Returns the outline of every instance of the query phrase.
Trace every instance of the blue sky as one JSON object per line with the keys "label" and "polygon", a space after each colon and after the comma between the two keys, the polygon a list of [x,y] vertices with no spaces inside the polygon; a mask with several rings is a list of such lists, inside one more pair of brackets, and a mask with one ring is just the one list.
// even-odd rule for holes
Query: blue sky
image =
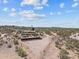
{"label": "blue sky", "polygon": [[38,27],[70,27],[79,28],[79,0],[0,0],[0,25],[10,25],[25,26],[30,26],[32,25]]}

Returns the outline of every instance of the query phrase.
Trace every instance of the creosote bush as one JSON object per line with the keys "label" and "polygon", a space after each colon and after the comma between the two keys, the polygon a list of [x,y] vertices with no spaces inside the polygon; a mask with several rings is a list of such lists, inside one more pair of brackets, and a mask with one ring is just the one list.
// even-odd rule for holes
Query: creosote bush
{"label": "creosote bush", "polygon": [[18,40],[14,40],[14,44],[17,45],[19,44]]}
{"label": "creosote bush", "polygon": [[65,49],[61,49],[59,55],[60,59],[69,59],[71,58],[67,55],[69,54]]}
{"label": "creosote bush", "polygon": [[71,39],[67,40],[65,44],[67,49],[72,49],[70,50],[74,49],[77,49],[78,51],[79,47],[79,41],[75,39]]}
{"label": "creosote bush", "polygon": [[25,51],[20,47],[16,47],[16,52],[17,52],[19,56],[24,57],[26,57],[27,56]]}
{"label": "creosote bush", "polygon": [[11,48],[13,46],[10,44],[9,43],[8,48]]}

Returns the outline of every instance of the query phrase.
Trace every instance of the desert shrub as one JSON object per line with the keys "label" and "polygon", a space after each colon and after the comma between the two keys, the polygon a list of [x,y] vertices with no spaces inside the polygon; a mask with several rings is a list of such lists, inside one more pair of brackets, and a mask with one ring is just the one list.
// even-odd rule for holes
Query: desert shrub
{"label": "desert shrub", "polygon": [[63,39],[60,39],[60,38],[56,41],[55,42],[55,46],[60,49],[62,49],[60,48],[64,45],[63,41],[64,43]]}
{"label": "desert shrub", "polygon": [[0,46],[2,46],[4,44],[0,42]]}
{"label": "desert shrub", "polygon": [[69,59],[71,58],[67,55],[69,54],[65,49],[61,49],[59,55],[60,59]]}
{"label": "desert shrub", "polygon": [[10,44],[9,43],[8,48],[11,48],[13,46]]}
{"label": "desert shrub", "polygon": [[51,31],[47,29],[48,30],[44,30],[45,33],[49,35],[52,35]]}
{"label": "desert shrub", "polygon": [[71,59],[66,55],[62,55],[61,54],[60,59]]}
{"label": "desert shrub", "polygon": [[59,48],[60,50],[61,48],[61,47],[58,41],[55,42],[55,47]]}
{"label": "desert shrub", "polygon": [[47,34],[48,35],[52,35],[51,31],[49,30],[51,29],[42,29],[38,32],[44,33],[43,32]]}
{"label": "desert shrub", "polygon": [[76,53],[76,54],[78,58],[79,59],[79,52]]}
{"label": "desert shrub", "polygon": [[23,58],[26,59],[27,59],[27,57]]}
{"label": "desert shrub", "polygon": [[18,40],[14,40],[14,44],[17,45],[19,44]]}
{"label": "desert shrub", "polygon": [[2,42],[4,41],[0,39],[0,46],[2,46],[4,42]]}
{"label": "desert shrub", "polygon": [[19,56],[24,57],[26,57],[27,56],[25,51],[21,48],[20,47],[16,47],[16,52],[17,52]]}
{"label": "desert shrub", "polygon": [[50,31],[51,30],[48,30],[44,32],[47,33],[45,34],[52,35]]}
{"label": "desert shrub", "polygon": [[70,39],[66,41],[66,48],[71,49],[79,49],[79,41],[75,39]]}

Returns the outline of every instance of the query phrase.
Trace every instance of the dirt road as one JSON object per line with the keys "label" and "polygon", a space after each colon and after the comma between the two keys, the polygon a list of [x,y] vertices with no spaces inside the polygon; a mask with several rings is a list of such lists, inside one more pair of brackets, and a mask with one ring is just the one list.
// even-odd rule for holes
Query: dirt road
{"label": "dirt road", "polygon": [[[52,39],[52,37],[48,35],[45,36],[42,40],[32,40],[32,41],[26,41],[26,42],[24,42],[26,45],[28,45],[32,51],[32,52],[34,55],[33,55],[34,59],[40,59],[41,56],[43,56],[41,55],[46,48],[50,43]],[[53,51],[51,51],[53,53],[54,50],[54,53],[58,50],[56,48],[54,43],[52,43],[51,47],[53,47]],[[50,48],[50,51],[52,48]],[[53,54],[53,57],[54,57],[54,54]],[[53,46],[52,45],[53,45]],[[57,52],[58,53],[58,52]],[[51,55],[52,55],[52,54]],[[55,55],[56,55],[56,54]],[[57,56],[56,56],[57,57]]]}

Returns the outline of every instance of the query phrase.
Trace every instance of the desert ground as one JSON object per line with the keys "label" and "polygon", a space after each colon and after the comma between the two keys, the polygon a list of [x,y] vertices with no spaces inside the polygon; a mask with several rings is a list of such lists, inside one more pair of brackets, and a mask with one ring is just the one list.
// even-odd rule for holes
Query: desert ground
{"label": "desert ground", "polygon": [[35,30],[35,32],[41,33],[43,34],[40,34],[42,38],[42,39],[26,40],[21,41],[20,34],[23,32],[28,30],[24,28],[24,29],[20,27],[21,28],[17,27],[19,28],[14,27],[16,28],[11,27],[7,27],[7,29],[4,28],[6,27],[1,27],[0,30],[0,59],[79,59],[79,44],[78,46],[79,42],[79,30],[77,29],[68,29],[56,28],[52,29],[48,28],[44,28],[39,31],[40,30],[36,28],[38,31]]}

